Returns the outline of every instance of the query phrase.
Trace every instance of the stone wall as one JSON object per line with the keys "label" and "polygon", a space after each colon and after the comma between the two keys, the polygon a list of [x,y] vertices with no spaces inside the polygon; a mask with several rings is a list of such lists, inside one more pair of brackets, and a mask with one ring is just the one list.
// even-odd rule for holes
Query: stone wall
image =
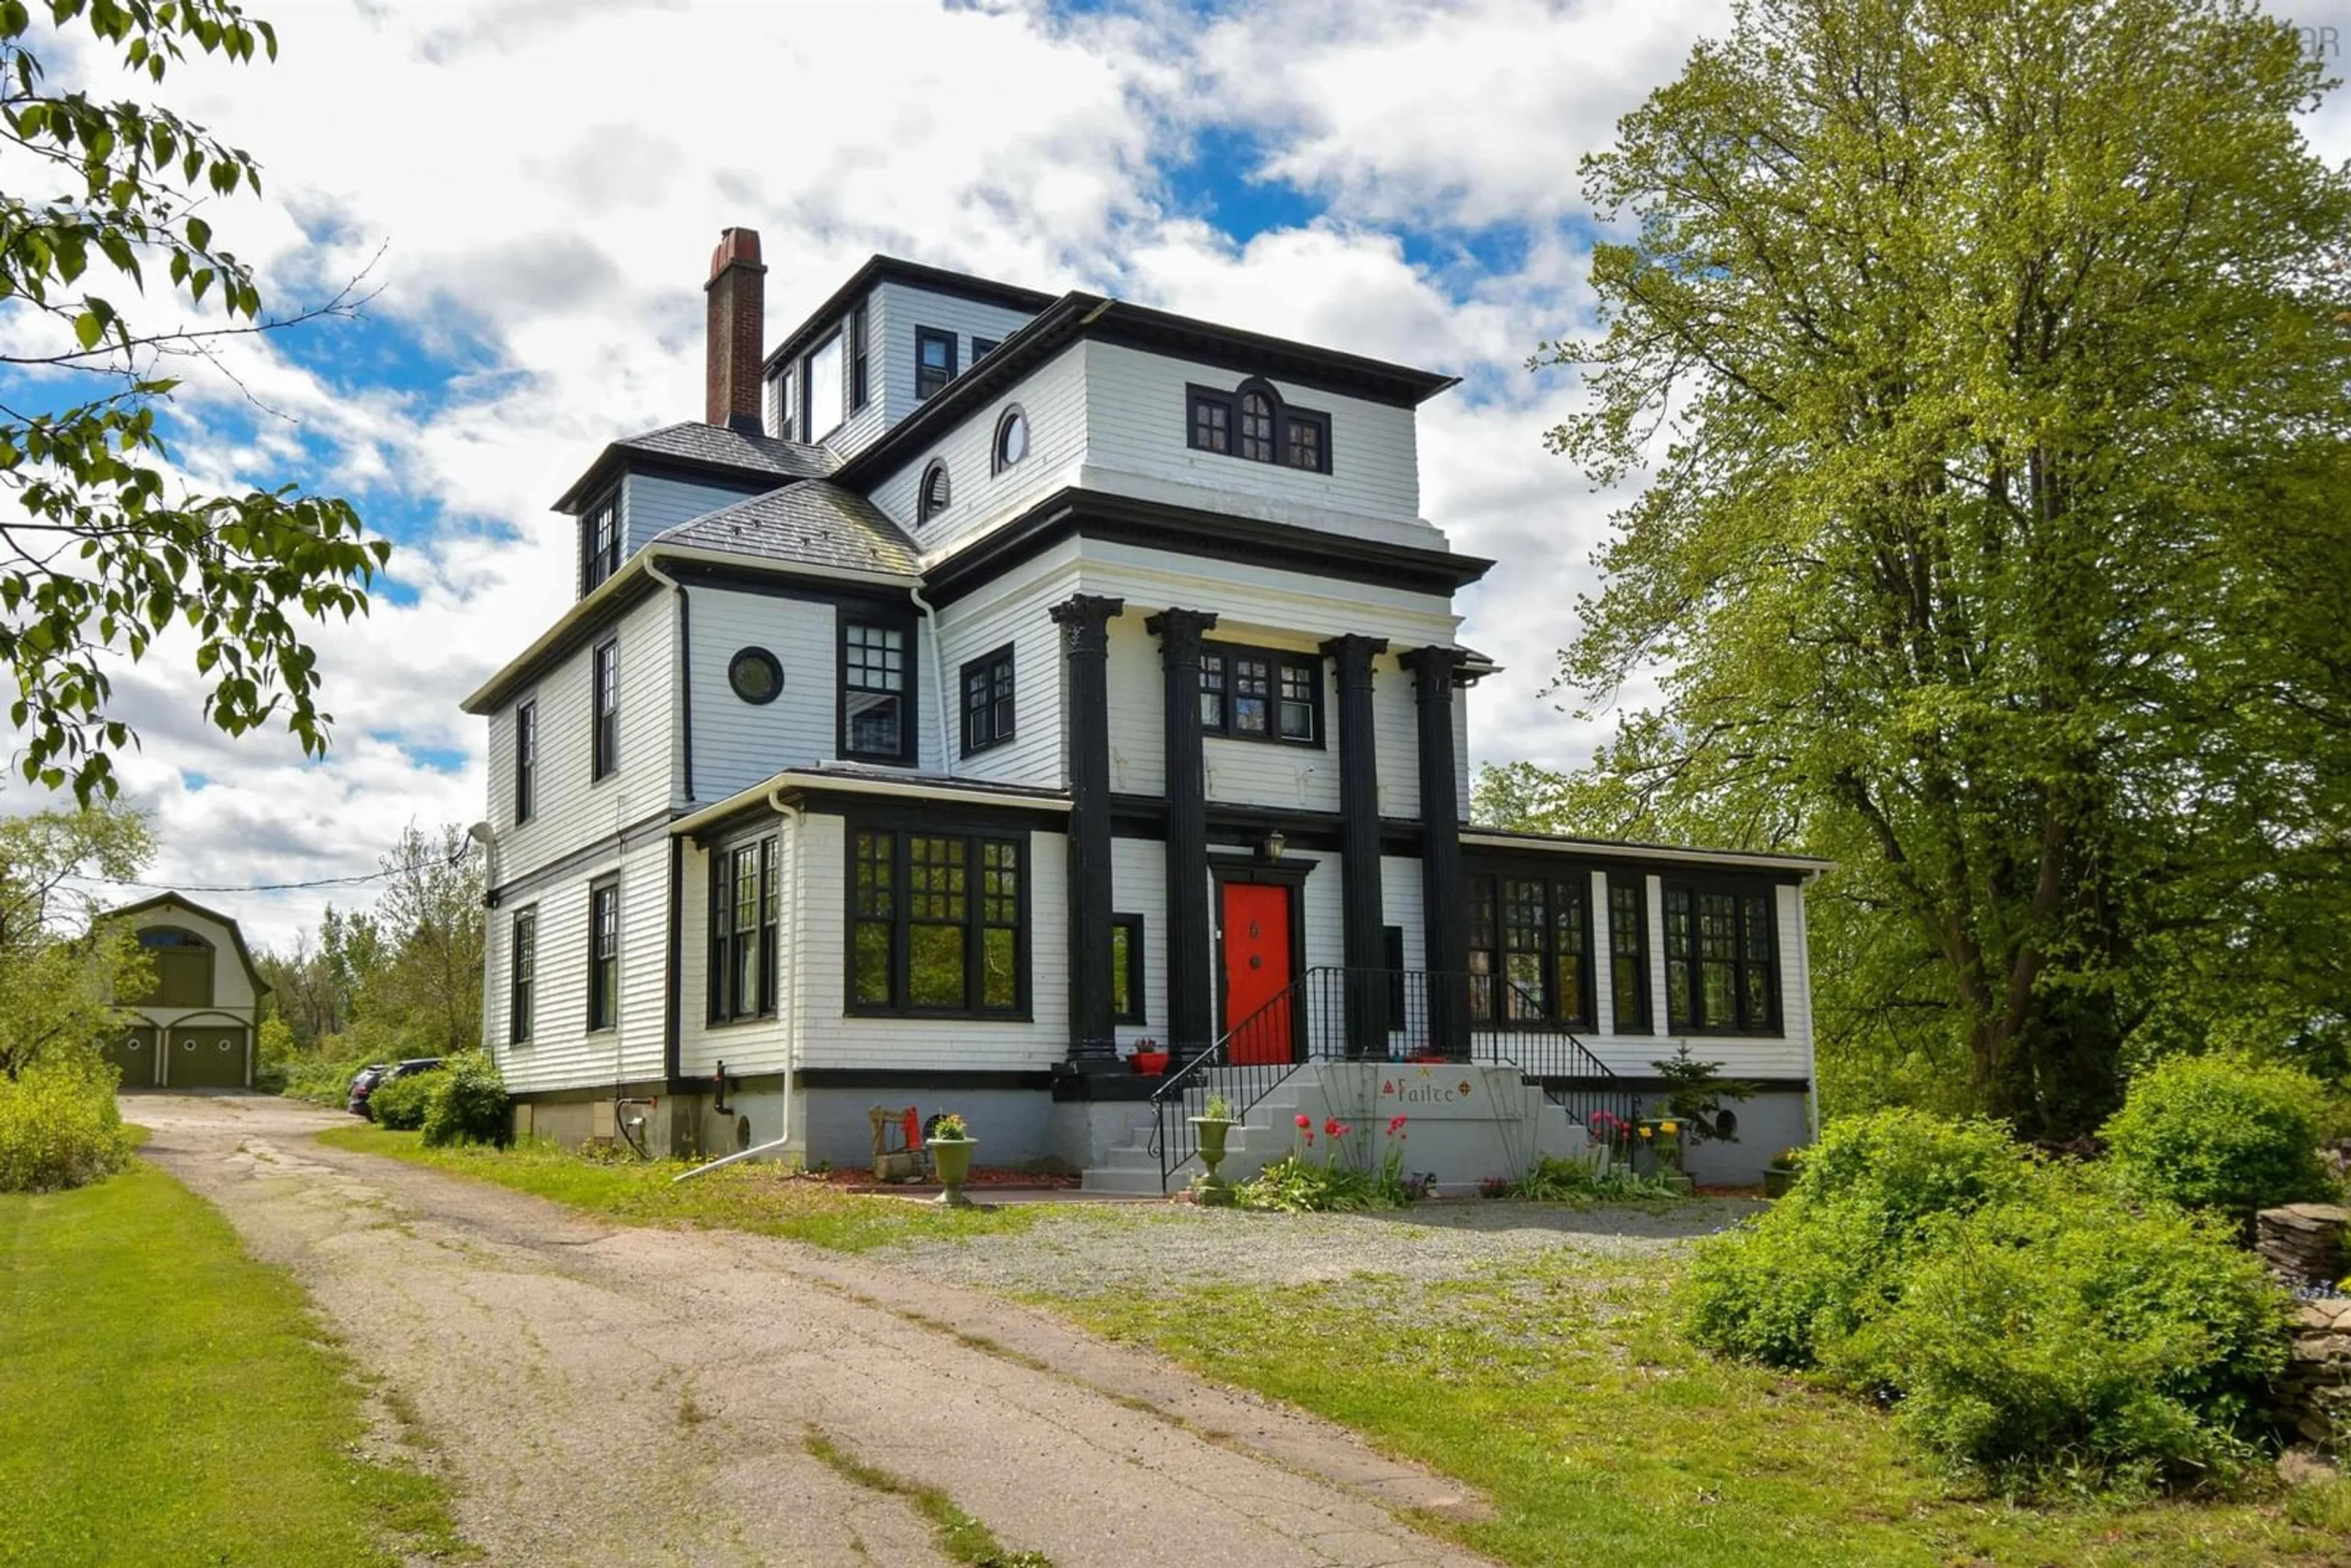
{"label": "stone wall", "polygon": [[[2337,1297],[2301,1301],[2294,1311],[2291,1360],[2273,1388],[2273,1417],[2290,1438],[2340,1452],[2351,1450],[2351,1298]],[[2259,1254],[2289,1289],[2332,1286],[2344,1276],[2346,1230],[2351,1230],[2351,1212],[2336,1206],[2304,1204],[2262,1211],[2256,1218],[2255,1246]]]}

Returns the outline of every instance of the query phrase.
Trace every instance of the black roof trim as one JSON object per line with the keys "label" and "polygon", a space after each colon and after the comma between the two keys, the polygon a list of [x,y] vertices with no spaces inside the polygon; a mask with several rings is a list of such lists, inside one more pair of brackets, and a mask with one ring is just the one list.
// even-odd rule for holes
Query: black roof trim
{"label": "black roof trim", "polygon": [[1481,578],[1495,563],[1483,558],[1348,538],[1319,530],[1070,486],[1056,493],[1010,523],[995,529],[933,566],[926,574],[925,591],[943,607],[1069,537],[1108,539],[1324,577],[1448,596]]}
{"label": "black roof trim", "polygon": [[826,449],[692,422],[684,422],[609,443],[583,474],[553,504],[549,510],[574,515],[604,484],[613,468],[713,476],[752,485],[752,495],[794,479],[828,477],[836,466]]}
{"label": "black roof trim", "polygon": [[883,282],[896,282],[928,291],[1034,314],[1051,307],[1059,296],[877,253],[798,326],[762,361],[762,379],[773,373],[778,366],[807,347],[860,298]]}
{"label": "black roof trim", "polygon": [[841,485],[867,490],[933,448],[947,430],[1079,337],[1218,365],[1239,373],[1266,373],[1292,383],[1411,408],[1458,382],[1457,378],[1243,331],[1081,292],[1071,292],[1003,341],[996,350],[871,444],[844,461],[832,477]]}

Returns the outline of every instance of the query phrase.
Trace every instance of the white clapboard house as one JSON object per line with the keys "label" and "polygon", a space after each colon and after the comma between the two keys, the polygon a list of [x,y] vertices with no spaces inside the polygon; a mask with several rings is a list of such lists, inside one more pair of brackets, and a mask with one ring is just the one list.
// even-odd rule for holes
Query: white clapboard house
{"label": "white clapboard house", "polygon": [[[755,1146],[844,1164],[870,1156],[872,1106],[962,1111],[990,1164],[1064,1159],[1099,1186],[1155,1188],[1186,1176],[1183,1113],[1216,1090],[1250,1112],[1253,1162],[1288,1138],[1290,1114],[1359,1080],[1430,1120],[1489,1101],[1496,1173],[1657,1089],[1653,1063],[1681,1043],[1762,1086],[1709,1175],[1749,1169],[1805,1133],[1812,1061],[1802,859],[1485,831],[1467,822],[1467,697],[1493,666],[1458,640],[1455,594],[1490,570],[1420,516],[1416,411],[1453,378],[1077,292],[1054,295],[877,256],[771,343],[757,234],[725,233],[709,277],[705,418],[612,441],[555,503],[578,536],[577,601],[466,701],[490,726],[488,1033],[526,1132],[713,1155]],[[1142,1051],[1167,1053],[1163,1075],[1135,1070]]]}

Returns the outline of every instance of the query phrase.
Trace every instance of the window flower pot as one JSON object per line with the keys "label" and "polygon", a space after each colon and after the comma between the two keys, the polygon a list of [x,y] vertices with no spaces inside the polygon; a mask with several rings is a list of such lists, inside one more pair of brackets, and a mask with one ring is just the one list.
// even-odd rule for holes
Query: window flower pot
{"label": "window flower pot", "polygon": [[1199,1157],[1205,1168],[1203,1174],[1194,1181],[1195,1200],[1207,1206],[1230,1205],[1234,1200],[1232,1186],[1218,1174],[1218,1167],[1226,1155],[1228,1132],[1238,1122],[1221,1117],[1196,1116],[1187,1119],[1197,1134]]}
{"label": "window flower pot", "polygon": [[968,1176],[977,1139],[944,1141],[934,1139],[928,1145],[935,1170],[944,1188],[937,1203],[948,1207],[971,1207],[971,1200],[963,1193],[963,1186]]}
{"label": "window flower pot", "polygon": [[1129,1059],[1137,1073],[1148,1076],[1164,1075],[1170,1061],[1170,1053],[1164,1051],[1134,1052]]}

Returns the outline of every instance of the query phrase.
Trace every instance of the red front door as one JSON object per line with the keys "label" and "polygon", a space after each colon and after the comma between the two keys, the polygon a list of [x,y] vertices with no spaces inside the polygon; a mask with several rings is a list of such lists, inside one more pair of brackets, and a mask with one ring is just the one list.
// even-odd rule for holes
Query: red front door
{"label": "red front door", "polygon": [[1282,1062],[1295,1059],[1292,1011],[1286,996],[1292,980],[1290,889],[1284,885],[1232,882],[1224,884],[1222,915],[1225,986],[1224,1030],[1229,1034],[1229,1060],[1235,1062]]}

